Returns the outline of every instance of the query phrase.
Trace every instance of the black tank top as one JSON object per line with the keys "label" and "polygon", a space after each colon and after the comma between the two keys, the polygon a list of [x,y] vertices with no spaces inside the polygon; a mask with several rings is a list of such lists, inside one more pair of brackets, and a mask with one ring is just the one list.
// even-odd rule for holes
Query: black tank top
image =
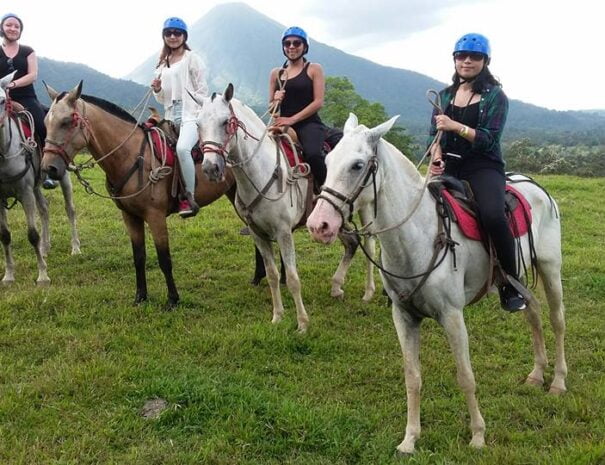
{"label": "black tank top", "polygon": [[[0,76],[2,77],[10,73],[15,70],[17,70],[13,80],[19,79],[20,78],[27,74],[28,67],[27,58],[33,52],[33,48],[23,45],[19,45],[19,49],[17,55],[11,59],[7,57],[2,48],[0,46]],[[33,84],[30,84],[24,87],[20,87],[10,90],[10,97],[17,101],[21,98],[36,97],[36,96]]]}
{"label": "black tank top", "polygon": [[[452,119],[465,125],[473,129],[477,127],[479,118],[479,102],[463,107],[456,106],[452,103],[448,106],[445,113]],[[447,132],[446,153],[454,153],[460,155],[464,158],[472,157],[472,143],[465,139],[465,138],[454,132]]]}
{"label": "black tank top", "polygon": [[[281,115],[288,117],[296,114],[309,105],[314,100],[313,89],[313,82],[307,73],[310,62],[307,62],[304,66],[302,71],[295,77],[286,81],[285,88],[285,96],[281,105]],[[311,121],[318,122],[322,122],[317,112],[293,125],[296,127]]]}

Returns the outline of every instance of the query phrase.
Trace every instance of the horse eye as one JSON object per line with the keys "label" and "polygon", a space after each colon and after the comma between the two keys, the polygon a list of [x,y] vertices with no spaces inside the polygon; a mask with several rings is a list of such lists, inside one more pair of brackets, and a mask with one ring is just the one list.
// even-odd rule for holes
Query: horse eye
{"label": "horse eye", "polygon": [[351,169],[355,171],[358,171],[362,169],[364,165],[364,162],[362,161],[357,161],[352,165]]}

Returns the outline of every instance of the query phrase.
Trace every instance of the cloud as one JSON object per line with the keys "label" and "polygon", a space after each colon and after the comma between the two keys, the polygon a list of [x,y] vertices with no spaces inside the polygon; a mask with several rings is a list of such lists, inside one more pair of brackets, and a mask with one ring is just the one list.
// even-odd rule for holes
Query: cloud
{"label": "cloud", "polygon": [[321,24],[326,39],[344,46],[350,50],[363,48],[370,44],[374,45],[381,43],[401,40],[409,37],[415,33],[426,30],[439,25],[447,14],[449,9],[466,4],[482,3],[481,0],[373,0],[369,1],[349,0],[306,0],[305,5],[305,16]]}

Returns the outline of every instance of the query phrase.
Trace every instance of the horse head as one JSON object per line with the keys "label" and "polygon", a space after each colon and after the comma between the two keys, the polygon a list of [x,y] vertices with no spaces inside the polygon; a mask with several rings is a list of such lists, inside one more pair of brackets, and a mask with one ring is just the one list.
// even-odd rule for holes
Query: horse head
{"label": "horse head", "polygon": [[58,92],[46,83],[44,85],[51,99],[52,103],[45,120],[47,135],[42,162],[42,170],[47,172],[50,177],[57,180],[62,178],[68,165],[72,162],[75,156],[88,142],[85,132],[86,120],[79,108],[84,108],[83,103],[79,100],[82,90],[82,80],[78,85],[68,92]]}
{"label": "horse head", "polygon": [[4,122],[5,118],[7,114],[6,102],[8,96],[6,91],[8,85],[13,79],[17,71],[13,71],[13,72],[7,75],[0,79],[0,126],[2,126]]}
{"label": "horse head", "polygon": [[378,169],[378,146],[381,139],[393,126],[398,116],[394,117],[387,121],[371,129],[359,124],[356,116],[351,113],[344,126],[344,136],[334,149],[326,158],[327,174],[326,180],[316,205],[307,222],[307,226],[313,238],[318,241],[329,243],[333,242],[346,222],[350,220],[355,212],[364,206],[375,201],[375,192],[380,190],[380,173]]}
{"label": "horse head", "polygon": [[202,164],[202,169],[211,182],[219,182],[224,180],[228,157],[235,141],[234,135],[237,131],[237,122],[231,104],[234,92],[233,86],[230,82],[222,95],[214,93],[209,97],[199,100],[192,96],[201,107],[197,120],[200,145],[204,154],[204,160]]}

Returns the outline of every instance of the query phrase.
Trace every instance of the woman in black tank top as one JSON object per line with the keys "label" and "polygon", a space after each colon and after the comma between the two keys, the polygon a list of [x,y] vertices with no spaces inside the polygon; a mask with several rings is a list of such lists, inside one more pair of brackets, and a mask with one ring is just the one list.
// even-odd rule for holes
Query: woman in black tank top
{"label": "woman in black tank top", "polygon": [[[490,48],[488,39],[480,34],[466,34],[457,41],[453,55],[455,66],[454,83],[440,93],[445,115],[433,114],[431,133],[435,134],[439,130],[444,131],[440,146],[434,146],[433,163],[430,169],[433,175],[447,174],[466,181],[471,185],[477,205],[482,226],[494,244],[499,262],[505,272],[518,279],[515,245],[505,214],[505,175],[500,142],[508,110],[508,100],[499,83],[489,72]],[[511,312],[526,309],[526,303],[521,295],[507,282],[499,288],[502,308]]]}
{"label": "woman in black tank top", "polygon": [[[2,39],[2,46],[0,52],[0,78],[16,70],[13,80],[9,83],[8,88],[10,98],[22,104],[32,115],[36,132],[42,149],[46,136],[46,129],[44,123],[45,112],[37,98],[33,84],[37,78],[38,64],[34,50],[30,47],[18,44],[23,28],[23,22],[16,14],[7,13],[0,20],[0,35]],[[43,181],[43,187],[51,189],[57,186],[56,182],[48,178]]]}
{"label": "woman in black tank top", "polygon": [[320,186],[324,183],[326,175],[326,169],[322,151],[327,129],[320,119],[318,112],[323,107],[325,90],[325,79],[322,67],[318,64],[309,62],[303,57],[309,51],[309,40],[305,31],[298,27],[289,27],[282,35],[282,51],[287,59],[283,67],[273,69],[270,74],[269,87],[270,104],[280,102],[281,115],[274,120],[274,126],[279,128],[292,127],[296,132],[303,149],[305,161],[309,164],[315,180],[316,186]]}

